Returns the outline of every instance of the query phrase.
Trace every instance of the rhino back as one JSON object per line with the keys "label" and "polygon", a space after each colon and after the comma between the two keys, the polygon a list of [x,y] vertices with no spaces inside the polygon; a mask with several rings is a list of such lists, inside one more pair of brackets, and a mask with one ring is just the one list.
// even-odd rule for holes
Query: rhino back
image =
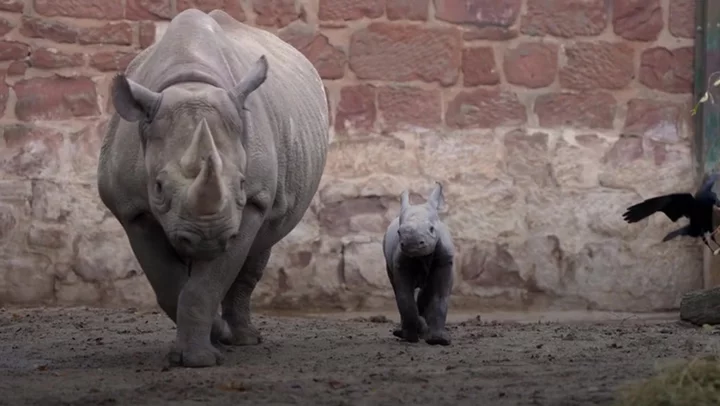
{"label": "rhino back", "polygon": [[[220,9],[209,13],[219,24],[233,43],[237,59],[242,71],[246,72],[262,54],[268,58],[269,70],[267,80],[258,90],[252,93],[249,101],[254,130],[247,142],[247,149],[261,154],[265,144],[264,137],[273,137],[274,151],[269,151],[277,156],[277,192],[272,216],[273,230],[278,236],[288,233],[301,219],[317,190],[327,159],[329,119],[327,101],[322,80],[311,62],[301,53],[278,37],[266,31],[238,22]],[[265,169],[260,165],[248,171],[250,176],[260,177]]]}
{"label": "rhino back", "polygon": [[[251,133],[242,140],[248,156],[259,159],[249,159],[246,177],[249,181],[264,183],[273,196],[273,211],[270,215],[272,239],[277,240],[291,231],[306,211],[318,187],[327,158],[329,120],[327,103],[322,80],[310,61],[293,47],[269,32],[239,22],[218,9],[208,14],[192,9],[180,13],[171,21],[164,35],[156,42],[141,52],[129,65],[125,72],[128,77],[150,89],[158,92],[174,84],[189,81],[205,82],[229,91],[242,79],[261,55],[265,55],[269,64],[268,76],[264,84],[249,97],[246,103],[251,119]],[[119,120],[116,126],[108,131],[104,143],[99,172],[107,172],[102,181],[119,189],[114,195],[147,195],[140,143],[136,124]],[[116,113],[112,120],[118,120]]]}

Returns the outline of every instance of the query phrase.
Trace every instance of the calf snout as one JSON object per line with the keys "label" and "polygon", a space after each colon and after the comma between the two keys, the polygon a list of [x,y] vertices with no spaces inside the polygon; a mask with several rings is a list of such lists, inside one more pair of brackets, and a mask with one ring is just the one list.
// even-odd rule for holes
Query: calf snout
{"label": "calf snout", "polygon": [[405,240],[400,242],[400,249],[405,255],[413,257],[423,256],[430,255],[434,248],[426,240],[422,239],[415,239],[413,240]]}

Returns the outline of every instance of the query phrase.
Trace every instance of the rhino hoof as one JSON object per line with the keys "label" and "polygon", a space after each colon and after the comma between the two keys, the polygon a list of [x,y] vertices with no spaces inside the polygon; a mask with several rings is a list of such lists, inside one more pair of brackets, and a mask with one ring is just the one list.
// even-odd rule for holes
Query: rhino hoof
{"label": "rhino hoof", "polygon": [[393,335],[403,340],[411,343],[415,343],[419,341],[419,336],[418,331],[414,331],[399,329],[397,329],[393,331]]}
{"label": "rhino hoof", "polygon": [[425,340],[427,344],[434,345],[438,345],[447,346],[451,344],[451,340],[450,335],[445,331],[440,332],[435,332],[429,333]]}
{"label": "rhino hoof", "polygon": [[232,331],[232,337],[229,343],[231,345],[238,346],[259,345],[262,341],[262,337],[258,329],[250,325],[250,327],[240,329],[236,329]]}
{"label": "rhino hoof", "polygon": [[223,364],[223,356],[218,350],[213,347],[207,348],[183,350],[173,349],[168,356],[171,366],[197,368],[215,366]]}
{"label": "rhino hoof", "polygon": [[232,336],[228,328],[227,323],[223,319],[218,317],[214,321],[212,326],[211,335],[211,342],[216,343],[229,344],[232,340]]}

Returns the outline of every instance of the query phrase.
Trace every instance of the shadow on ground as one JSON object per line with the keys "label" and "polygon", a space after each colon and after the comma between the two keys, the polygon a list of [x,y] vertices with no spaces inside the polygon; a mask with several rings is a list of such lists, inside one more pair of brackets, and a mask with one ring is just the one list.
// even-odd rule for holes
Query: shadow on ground
{"label": "shadow on ground", "polygon": [[173,323],[157,312],[76,308],[66,309],[0,310],[0,405],[197,405],[275,405],[296,404],[319,405],[568,405],[611,405],[619,383],[652,375],[658,361],[716,353],[717,335],[708,330],[692,327],[668,317],[592,316],[592,321],[578,321],[585,317],[551,317],[539,322],[536,317],[506,315],[490,321],[455,316],[450,325],[454,345],[445,347],[401,343],[390,334],[395,324],[383,316],[301,317],[258,316],[253,319],[265,337],[262,345],[229,349],[223,366],[206,369],[167,369],[165,357],[175,333]]}

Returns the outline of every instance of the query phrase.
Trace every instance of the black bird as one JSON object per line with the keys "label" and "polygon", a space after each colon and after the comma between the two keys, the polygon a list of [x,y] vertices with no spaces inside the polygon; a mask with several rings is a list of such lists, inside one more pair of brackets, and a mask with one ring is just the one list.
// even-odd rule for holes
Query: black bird
{"label": "black bird", "polygon": [[[629,207],[623,215],[624,220],[629,223],[634,223],[646,218],[658,211],[663,212],[671,221],[675,222],[682,217],[687,217],[690,221],[688,225],[667,234],[662,241],[668,241],[678,236],[701,237],[706,246],[713,252],[716,251],[709,246],[706,234],[713,232],[713,210],[720,202],[717,196],[712,190],[715,181],[720,177],[720,173],[713,173],[694,195],[687,193],[677,193],[654,197]],[[711,233],[711,239],[718,245],[715,235]]]}

